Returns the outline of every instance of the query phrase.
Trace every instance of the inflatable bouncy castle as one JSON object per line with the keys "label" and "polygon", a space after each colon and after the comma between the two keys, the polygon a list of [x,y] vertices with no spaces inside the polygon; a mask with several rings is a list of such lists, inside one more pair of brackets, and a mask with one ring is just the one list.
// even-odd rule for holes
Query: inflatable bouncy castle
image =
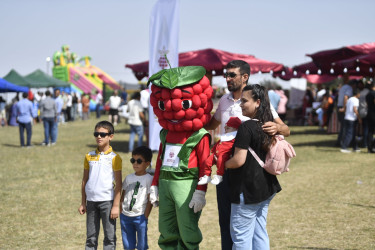
{"label": "inflatable bouncy castle", "polygon": [[92,94],[96,92],[96,90],[103,94],[103,86],[110,92],[116,89],[120,89],[120,86],[114,79],[99,68],[95,66],[90,64],[91,58],[90,56],[84,56],[79,59],[75,53],[71,53],[68,45],[62,45],[62,51],[56,51],[53,55],[53,75],[54,77],[63,81],[70,82],[72,87],[73,91],[83,93],[90,93]]}

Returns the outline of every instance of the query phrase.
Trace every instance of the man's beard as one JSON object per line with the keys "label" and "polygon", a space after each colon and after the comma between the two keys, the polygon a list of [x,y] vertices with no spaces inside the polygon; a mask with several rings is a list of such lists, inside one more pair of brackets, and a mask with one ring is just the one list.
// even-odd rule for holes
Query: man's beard
{"label": "man's beard", "polygon": [[230,92],[234,92],[240,90],[241,89],[241,85],[231,84],[229,87],[227,84],[227,87]]}

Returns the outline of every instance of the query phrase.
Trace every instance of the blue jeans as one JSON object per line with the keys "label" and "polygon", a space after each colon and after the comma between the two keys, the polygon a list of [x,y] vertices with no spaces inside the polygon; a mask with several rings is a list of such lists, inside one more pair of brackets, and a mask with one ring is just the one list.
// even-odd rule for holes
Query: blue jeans
{"label": "blue jeans", "polygon": [[96,104],[96,118],[100,118],[101,117],[101,113],[100,108],[101,108],[101,104]]}
{"label": "blue jeans", "polygon": [[219,220],[221,239],[221,249],[226,250],[231,250],[233,243],[230,233],[230,221],[231,209],[230,194],[230,190],[228,176],[227,171],[225,171],[222,182],[216,186],[217,200],[218,212],[219,216]]}
{"label": "blue jeans", "polygon": [[372,148],[375,146],[375,141],[373,140],[373,136],[375,128],[375,120],[368,119],[368,129],[367,142],[368,152],[370,152],[375,153]]}
{"label": "blue jeans", "polygon": [[31,146],[31,145],[32,127],[31,122],[27,123],[23,123],[19,122],[19,128],[20,138],[20,142],[21,146],[25,146],[24,141],[24,131],[26,128],[27,142],[27,146]]}
{"label": "blue jeans", "polygon": [[78,104],[74,103],[72,106],[71,112],[71,116],[73,121],[76,120],[77,116],[77,112]]}
{"label": "blue jeans", "polygon": [[357,121],[344,120],[343,138],[341,148],[346,150],[349,145],[351,141],[353,145],[353,149],[356,150],[358,149],[358,144],[356,139],[355,138],[356,134],[355,132]]}
{"label": "blue jeans", "polygon": [[48,118],[44,117],[43,119],[44,131],[45,138],[44,143],[48,144],[51,138],[51,142],[54,143],[56,142],[57,136],[57,123],[55,122],[55,118]]}
{"label": "blue jeans", "polygon": [[366,118],[362,118],[362,135],[363,139],[362,143],[362,147],[367,148],[367,140],[369,128],[368,125],[368,119]]}
{"label": "blue jeans", "polygon": [[242,250],[257,249],[265,250],[270,249],[269,243],[269,239],[266,227],[268,210],[269,205],[275,194],[266,200],[259,203],[253,204],[244,204],[244,198],[242,193],[240,196],[240,204],[236,204],[232,203],[231,208],[231,235],[233,242],[233,250],[242,249]]}
{"label": "blue jeans", "polygon": [[[344,129],[344,124],[345,112],[341,112],[337,111],[337,114],[338,120],[340,124],[340,130],[338,134],[338,138],[337,143],[339,146],[342,145],[343,140],[344,138],[343,139],[344,133],[343,135]],[[339,110],[339,107],[338,108]]]}
{"label": "blue jeans", "polygon": [[148,221],[144,215],[134,217],[130,217],[125,215],[121,213],[120,216],[120,220],[122,236],[122,240],[124,249],[134,249],[136,248],[140,250],[148,249],[147,236],[147,227]]}
{"label": "blue jeans", "polygon": [[102,220],[104,234],[103,247],[104,250],[111,250],[116,248],[116,219],[110,219],[110,215],[113,203],[113,201],[107,201],[99,202],[87,201],[87,219],[86,223],[87,235],[85,249],[88,250],[97,249],[98,243],[98,239],[100,228],[100,220]]}
{"label": "blue jeans", "polygon": [[142,146],[143,137],[144,129],[143,130],[143,125],[138,126],[132,125],[130,125],[130,130],[129,147],[128,146],[129,152],[131,152],[133,151],[135,136],[136,133],[138,136],[138,147]]}

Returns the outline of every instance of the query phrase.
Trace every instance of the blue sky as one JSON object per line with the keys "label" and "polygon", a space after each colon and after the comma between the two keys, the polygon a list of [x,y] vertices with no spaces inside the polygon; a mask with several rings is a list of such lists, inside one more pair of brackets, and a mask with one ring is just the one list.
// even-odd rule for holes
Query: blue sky
{"label": "blue sky", "polygon": [[[374,27],[375,21],[375,1],[367,0],[282,0],[257,1],[247,0],[180,0],[180,25],[179,48],[180,52],[209,48],[215,48],[237,53],[252,54],[259,58],[292,66],[309,61],[305,54],[327,49],[375,41]],[[92,57],[92,63],[105,71],[115,79],[131,83],[137,82],[130,69],[125,68],[124,64],[131,64],[148,60],[149,19],[152,7],[157,0],[108,0],[104,1],[94,0],[89,1],[75,0],[56,1],[52,0],[0,0],[0,19],[1,42],[0,55],[0,78],[13,68],[22,74],[28,74],[36,69],[47,70],[46,58],[66,44],[70,45],[70,50],[81,56],[88,55]]]}

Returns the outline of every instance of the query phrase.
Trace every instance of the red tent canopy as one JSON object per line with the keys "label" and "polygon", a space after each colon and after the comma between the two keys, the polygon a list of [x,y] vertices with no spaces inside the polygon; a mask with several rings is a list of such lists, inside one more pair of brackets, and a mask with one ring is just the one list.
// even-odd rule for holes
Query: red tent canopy
{"label": "red tent canopy", "polygon": [[[284,73],[274,73],[273,76],[278,77],[284,80],[289,80],[293,78],[305,78],[309,82],[315,84],[320,84],[332,81],[343,74],[338,70],[334,70],[334,73],[330,73],[329,71],[322,71],[316,66],[314,62],[310,62],[302,64],[292,67],[294,68],[289,68],[285,69]],[[347,71],[350,75],[349,79],[357,79],[361,77],[359,72],[353,72],[353,70]]]}
{"label": "red tent canopy", "polygon": [[310,63],[306,63],[298,65],[292,68],[288,68],[285,70],[283,74],[277,73],[273,74],[274,77],[278,77],[284,80],[289,80],[293,78],[304,78],[309,82],[315,84],[319,84],[327,82],[334,80],[338,76],[334,75],[326,75],[328,74],[321,75],[317,74],[319,73],[318,70],[319,70],[313,62],[308,62]]}
{"label": "red tent canopy", "polygon": [[293,67],[293,69],[301,74],[305,75],[306,74],[319,74],[319,69],[314,62],[307,62],[309,63],[304,63]]}
{"label": "red tent canopy", "polygon": [[371,42],[373,43],[366,43],[358,45],[346,46],[336,49],[325,50],[321,51],[311,54],[307,54],[307,56],[311,57],[314,62],[318,67],[322,68],[327,67],[331,67],[331,63],[334,62],[365,54],[375,53],[375,42]]}
{"label": "red tent canopy", "polygon": [[[256,58],[252,55],[240,54],[214,49],[209,48],[207,49],[199,50],[181,53],[179,55],[179,66],[203,66],[207,72],[215,71],[214,75],[223,75],[223,70],[227,63],[233,60],[241,60],[245,61],[249,64],[251,69],[251,73],[256,73],[260,72],[264,73],[273,72],[278,72],[283,70],[284,66],[281,64],[268,61]],[[135,76],[138,80],[140,80],[148,75],[148,61],[140,63],[134,64],[126,64],[125,67],[132,69]]]}
{"label": "red tent canopy", "polygon": [[315,84],[320,84],[332,81],[337,78],[337,76],[321,75],[316,74],[312,74],[310,75],[304,75],[303,77],[309,82]]}
{"label": "red tent canopy", "polygon": [[372,76],[374,76],[375,66],[375,53],[369,53],[371,54],[362,55],[353,57],[348,59],[342,60],[332,63],[332,64],[334,68],[345,69],[351,75]]}

